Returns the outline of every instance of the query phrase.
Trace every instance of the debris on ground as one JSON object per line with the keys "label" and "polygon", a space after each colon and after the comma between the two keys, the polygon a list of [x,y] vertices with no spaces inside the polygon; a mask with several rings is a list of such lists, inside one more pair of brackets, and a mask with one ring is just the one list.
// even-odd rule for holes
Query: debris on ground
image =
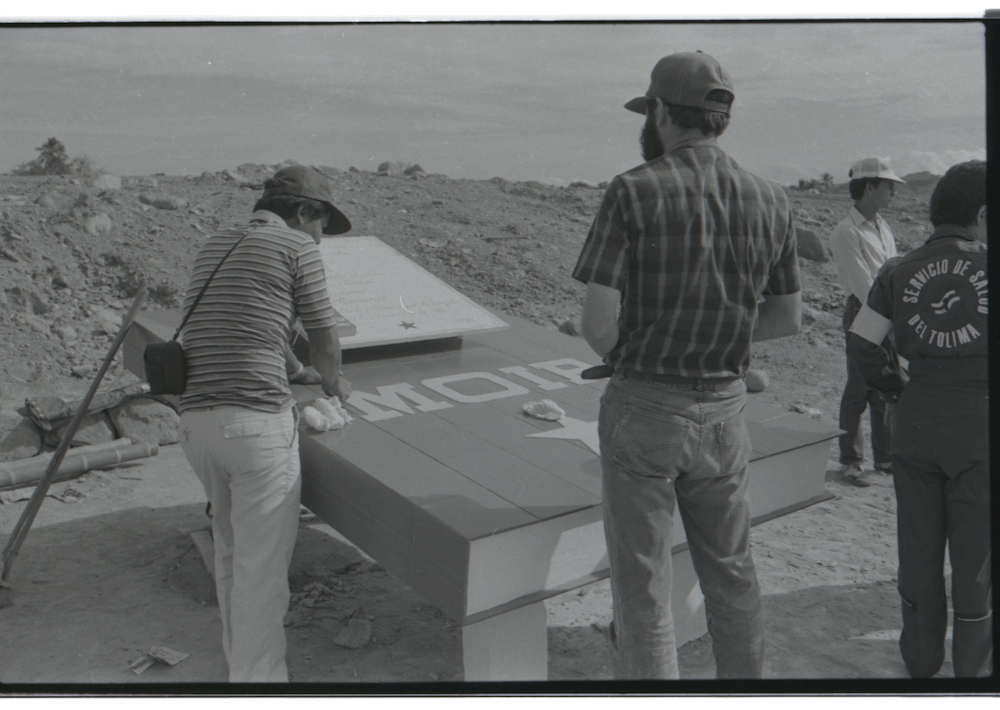
{"label": "debris on ground", "polygon": [[156,663],[174,666],[190,656],[188,654],[179,652],[164,646],[152,647],[148,653],[129,664],[127,668],[132,670],[137,676]]}
{"label": "debris on ground", "polygon": [[352,618],[334,640],[335,644],[348,648],[358,648],[368,643],[371,637],[371,622],[366,619],[362,619]]}
{"label": "debris on ground", "polygon": [[565,411],[553,400],[546,399],[544,400],[525,403],[522,408],[525,413],[536,418],[551,421],[556,421],[565,416]]}

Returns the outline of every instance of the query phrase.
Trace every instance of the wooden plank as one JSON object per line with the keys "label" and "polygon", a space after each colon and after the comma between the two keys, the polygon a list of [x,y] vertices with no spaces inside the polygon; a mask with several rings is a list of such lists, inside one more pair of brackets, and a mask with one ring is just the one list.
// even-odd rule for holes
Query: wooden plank
{"label": "wooden plank", "polygon": [[[406,544],[386,531],[378,521],[352,506],[349,499],[341,497],[322,485],[322,479],[314,477],[303,477],[302,500],[304,505],[371,557],[377,560],[392,574],[401,579],[448,615],[459,621],[465,618],[466,596],[464,587],[467,573],[467,543],[465,538],[424,511],[417,512],[414,522],[414,544]],[[434,551],[444,567],[426,559],[427,549],[420,547],[418,540],[427,539],[427,528],[435,530],[439,537],[451,541],[450,545],[437,547]]]}
{"label": "wooden plank", "polygon": [[537,523],[539,519],[530,512],[491,492],[484,488],[477,488],[473,494],[430,500],[422,503],[421,507],[430,512],[441,522],[459,534],[467,541],[482,536],[498,535],[505,531]]}
{"label": "wooden plank", "polygon": [[754,421],[747,421],[746,425],[749,433],[753,450],[763,456],[770,456],[802,445],[802,441],[773,430],[765,424]]}
{"label": "wooden plank", "polygon": [[804,415],[799,415],[789,412],[779,417],[769,419],[761,423],[776,433],[780,433],[803,444],[810,444],[838,436],[843,432],[839,428],[835,428],[823,422]]}
{"label": "wooden plank", "polygon": [[478,622],[463,626],[462,633],[464,680],[468,682],[483,681],[547,681],[547,661],[548,655],[545,605],[539,601]]}
{"label": "wooden plank", "polygon": [[[510,332],[362,349],[372,359],[358,358],[344,368],[355,389],[375,394],[378,383],[408,383],[426,399],[451,406],[423,411],[404,398],[405,414],[368,422],[352,410],[356,420],[343,430],[318,434],[302,431],[300,452],[303,462],[303,501],[313,512],[460,623],[478,623],[607,575],[600,501],[600,461],[582,441],[529,438],[530,433],[557,432],[563,425],[528,418],[520,411],[525,401],[549,398],[563,403],[568,414],[585,423],[595,422],[605,381],[576,385],[560,371],[531,366],[543,361],[592,360],[582,340],[553,332],[531,338],[515,336],[537,327],[508,318]],[[824,499],[826,455],[838,431],[749,395],[747,420],[756,452],[750,472],[754,522]],[[675,578],[674,609],[679,638],[703,634],[704,611],[686,549],[683,525],[674,528]],[[465,404],[423,386],[426,379],[481,370],[525,389],[524,394]],[[495,380],[458,379],[446,382],[460,398],[502,389]],[[521,367],[546,382],[566,385],[550,389],[500,367]],[[292,387],[300,402],[310,402],[321,394],[317,387]],[[564,343],[557,351],[534,340],[549,344]],[[828,437],[810,445],[808,437]],[[348,351],[345,363],[361,351]]]}
{"label": "wooden plank", "polygon": [[751,463],[749,491],[752,515],[761,516],[779,509],[787,509],[799,502],[809,500],[824,492],[825,486],[826,463],[828,459],[832,440],[827,440],[762,459]]}
{"label": "wooden plank", "polygon": [[504,450],[497,448],[490,451],[488,457],[474,454],[444,459],[442,462],[476,482],[488,490],[542,520],[561,515],[581,508],[600,505],[601,499]]}
{"label": "wooden plank", "polygon": [[563,584],[585,575],[601,573],[608,565],[601,507],[591,507],[497,535],[480,538],[471,543],[468,576],[468,615],[476,614],[502,605],[507,602],[545,589],[556,595]]}
{"label": "wooden plank", "polygon": [[215,575],[215,559],[214,542],[211,534],[209,530],[201,530],[190,533],[190,536],[193,541],[207,571],[214,581]]}

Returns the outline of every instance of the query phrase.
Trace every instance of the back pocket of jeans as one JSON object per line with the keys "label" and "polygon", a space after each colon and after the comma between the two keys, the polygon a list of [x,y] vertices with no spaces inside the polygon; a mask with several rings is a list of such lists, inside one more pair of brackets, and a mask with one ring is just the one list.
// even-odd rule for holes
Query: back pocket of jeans
{"label": "back pocket of jeans", "polygon": [[267,422],[260,420],[254,420],[252,421],[240,422],[223,426],[223,435],[225,439],[230,439],[259,436],[269,431],[270,428]]}
{"label": "back pocket of jeans", "polygon": [[714,424],[716,439],[719,449],[720,475],[731,475],[739,472],[748,466],[750,456],[752,449],[749,433],[744,418],[742,416]]}
{"label": "back pocket of jeans", "polygon": [[649,410],[626,403],[619,421],[615,422],[611,437],[610,460],[620,468],[636,475],[659,478],[675,478],[690,464],[692,448],[697,446],[697,436],[696,425],[686,418],[656,410]]}

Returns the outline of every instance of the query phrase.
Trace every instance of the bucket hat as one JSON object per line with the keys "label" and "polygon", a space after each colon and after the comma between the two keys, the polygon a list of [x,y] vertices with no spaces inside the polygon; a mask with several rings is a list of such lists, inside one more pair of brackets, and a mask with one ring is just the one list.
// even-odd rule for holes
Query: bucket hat
{"label": "bucket hat", "polygon": [[330,216],[323,230],[323,234],[336,235],[348,232],[352,226],[349,220],[333,203],[333,197],[327,177],[314,168],[301,165],[293,165],[279,170],[264,182],[264,197],[287,195],[312,199],[325,203],[331,210]]}

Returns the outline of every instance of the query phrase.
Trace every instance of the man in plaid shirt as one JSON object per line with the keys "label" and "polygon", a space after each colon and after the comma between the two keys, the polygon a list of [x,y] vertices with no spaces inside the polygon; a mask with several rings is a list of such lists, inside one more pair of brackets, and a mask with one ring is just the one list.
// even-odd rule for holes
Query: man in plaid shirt
{"label": "man in plaid shirt", "polygon": [[612,179],[572,276],[588,285],[582,320],[583,336],[614,373],[602,400],[599,424],[603,480],[605,530],[610,560],[614,618],[610,628],[615,678],[678,678],[671,603],[672,518],[676,499],[705,601],[719,678],[759,678],[763,673],[764,647],[760,591],[749,546],[748,461],[751,447],[743,416],[751,342],[795,334],[800,328],[801,298],[795,231],[787,197],[779,186],[745,172],[718,147],[716,139],[727,128],[734,91],[728,75],[714,59],[701,52],[668,55],[655,65],[647,94],[627,102],[626,109],[647,115],[641,138],[643,164]]}

